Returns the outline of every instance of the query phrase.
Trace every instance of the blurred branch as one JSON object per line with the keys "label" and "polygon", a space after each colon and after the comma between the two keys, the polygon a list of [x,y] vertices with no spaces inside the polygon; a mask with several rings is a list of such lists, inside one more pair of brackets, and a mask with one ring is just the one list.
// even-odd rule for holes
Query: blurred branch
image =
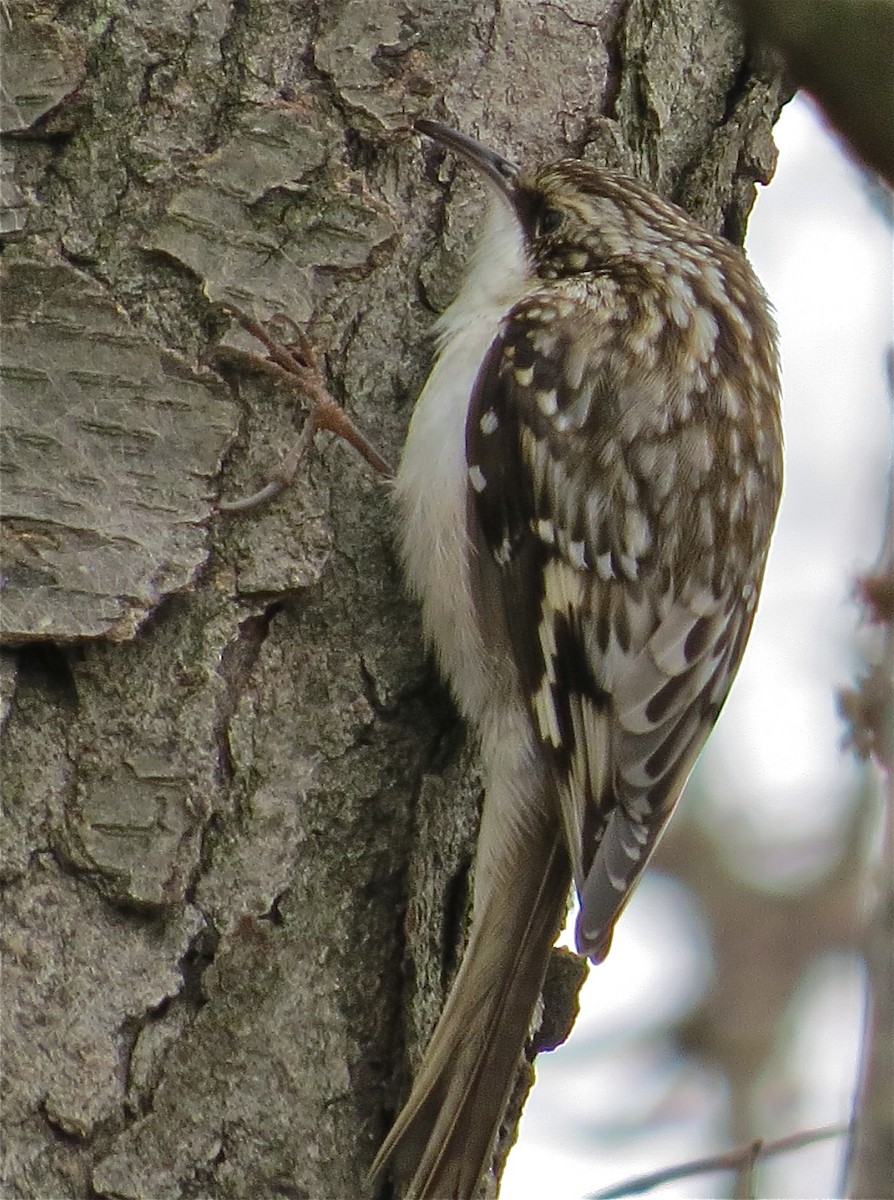
{"label": "blurred branch", "polygon": [[894,43],[894,4],[889,0],[761,0],[739,0],[743,16],[754,34],[773,43],[784,57],[797,83],[812,93],[828,117],[860,158],[894,185],[894,89],[891,66]]}
{"label": "blurred branch", "polygon": [[880,557],[873,571],[857,583],[870,622],[882,628],[881,652],[854,690],[841,694],[841,706],[851,725],[851,740],[857,751],[876,760],[885,781],[885,803],[883,809],[877,884],[865,933],[864,953],[869,981],[860,1088],[855,1105],[855,1130],[850,1149],[847,1194],[855,1200],[879,1200],[894,1196],[894,972],[894,871],[892,867],[892,827],[894,823],[894,480],[889,493],[886,529]]}
{"label": "blurred branch", "polygon": [[[788,1015],[799,987],[816,961],[830,955],[856,953],[864,927],[861,901],[865,894],[866,845],[874,829],[874,808],[855,795],[846,804],[836,831],[799,851],[799,858],[817,863],[816,873],[800,886],[769,890],[749,875],[750,864],[767,854],[762,843],[739,828],[734,850],[726,826],[712,819],[699,821],[699,796],[690,792],[690,812],[667,834],[656,865],[695,890],[709,922],[712,963],[712,980],[696,1010],[689,1012],[675,1029],[675,1040],[684,1059],[720,1070],[729,1087],[726,1141],[733,1146],[748,1144],[753,1138],[755,1105],[760,1104],[766,1073],[778,1069],[779,1045],[790,1036]],[[822,1115],[828,1121],[845,1118],[845,1111]],[[706,795],[703,804],[706,819],[712,804]],[[736,780],[716,784],[735,790]],[[789,1128],[800,1123],[796,1116],[784,1123]]]}
{"label": "blurred branch", "polygon": [[779,1154],[794,1151],[809,1145],[845,1135],[849,1127],[836,1125],[805,1131],[772,1141],[757,1139],[745,1146],[716,1155],[690,1161],[627,1180],[589,1195],[588,1200],[619,1200],[624,1197],[642,1194],[662,1185],[695,1175],[723,1171],[752,1171],[758,1161]]}

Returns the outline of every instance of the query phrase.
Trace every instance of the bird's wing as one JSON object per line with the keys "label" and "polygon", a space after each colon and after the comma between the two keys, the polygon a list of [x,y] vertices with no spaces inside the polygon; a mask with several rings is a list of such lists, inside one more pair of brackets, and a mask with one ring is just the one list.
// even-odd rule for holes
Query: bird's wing
{"label": "bird's wing", "polygon": [[506,320],[480,372],[466,424],[471,536],[477,552],[473,574],[482,621],[499,623],[511,646],[536,735],[552,770],[579,899],[578,947],[597,961],[606,955],[615,921],[655,845],[727,693],[751,624],[757,592],[726,563],[718,565],[725,538],[736,534],[714,500],[723,456],[713,450],[714,429],[695,412],[686,422],[669,419],[671,384],[655,370],[627,370],[610,345],[611,332],[574,306],[536,295],[518,304]]}

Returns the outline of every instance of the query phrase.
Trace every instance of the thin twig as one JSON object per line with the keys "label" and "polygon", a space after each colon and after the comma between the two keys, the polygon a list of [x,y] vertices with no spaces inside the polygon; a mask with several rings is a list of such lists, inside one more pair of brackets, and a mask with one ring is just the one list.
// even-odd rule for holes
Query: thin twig
{"label": "thin twig", "polygon": [[[853,706],[849,712],[854,746],[867,757],[873,753],[881,772],[880,789],[882,804],[876,849],[873,853],[871,903],[863,946],[868,981],[859,1082],[854,1112],[859,1116],[857,1131],[851,1142],[846,1170],[846,1194],[855,1200],[890,1195],[894,1154],[894,1108],[892,1104],[891,1068],[894,1051],[894,882],[890,866],[894,849],[894,693],[891,682],[894,677],[894,480],[889,479],[885,527],[880,555],[870,574],[858,582],[869,621],[876,625],[881,636],[881,651],[851,694]],[[894,410],[894,345],[889,347],[889,400]]]}
{"label": "thin twig", "polygon": [[844,1125],[822,1127],[794,1134],[772,1141],[757,1139],[742,1147],[719,1154],[687,1162],[629,1179],[620,1183],[590,1194],[587,1200],[619,1200],[623,1197],[643,1194],[663,1184],[698,1174],[745,1168],[750,1171],[758,1160],[798,1149],[808,1145],[836,1137],[845,1136],[849,1131],[849,1126]]}
{"label": "thin twig", "polygon": [[763,1139],[755,1139],[748,1148],[748,1152],[744,1157],[739,1169],[739,1178],[737,1182],[737,1190],[735,1194],[743,1196],[750,1200],[756,1200],[756,1181],[757,1167],[764,1145]]}

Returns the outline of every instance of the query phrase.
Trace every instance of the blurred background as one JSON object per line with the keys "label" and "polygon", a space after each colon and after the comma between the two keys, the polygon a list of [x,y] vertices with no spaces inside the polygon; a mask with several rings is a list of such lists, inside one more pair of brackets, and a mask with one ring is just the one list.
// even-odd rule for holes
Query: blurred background
{"label": "blurred background", "polygon": [[[878,840],[880,796],[875,771],[846,748],[847,726],[837,709],[837,690],[850,686],[875,648],[853,593],[854,579],[875,561],[881,544],[891,462],[892,222],[889,197],[851,162],[808,98],[789,103],[776,129],[780,160],[772,185],[760,191],[748,230],[747,251],[777,311],[783,358],[786,487],[757,620],[739,677],[661,849],[620,923],[608,961],[591,972],[582,994],[581,1013],[569,1043],[537,1061],[537,1078],[505,1176],[502,1200],[575,1200],[610,1184],[693,1158],[850,1119],[859,1061],[865,983],[857,947],[872,844]],[[756,1195],[794,1198],[841,1196],[845,1138],[837,1138],[768,1160],[758,1169]],[[733,1172],[689,1177],[651,1192],[658,1197],[731,1197],[737,1194]]]}

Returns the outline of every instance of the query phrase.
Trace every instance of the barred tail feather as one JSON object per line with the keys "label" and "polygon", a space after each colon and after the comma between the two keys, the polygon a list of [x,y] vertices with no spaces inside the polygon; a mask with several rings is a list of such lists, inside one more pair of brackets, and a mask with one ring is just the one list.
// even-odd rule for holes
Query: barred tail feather
{"label": "barred tail feather", "polygon": [[553,838],[532,839],[525,848],[526,861],[517,863],[510,887],[492,889],[481,912],[475,914],[469,945],[407,1101],[374,1162],[373,1175],[390,1159],[394,1161],[396,1176],[405,1183],[404,1200],[475,1200],[482,1177],[490,1165],[496,1138],[542,987],[550,952],[567,907],[571,869],[557,830]]}

